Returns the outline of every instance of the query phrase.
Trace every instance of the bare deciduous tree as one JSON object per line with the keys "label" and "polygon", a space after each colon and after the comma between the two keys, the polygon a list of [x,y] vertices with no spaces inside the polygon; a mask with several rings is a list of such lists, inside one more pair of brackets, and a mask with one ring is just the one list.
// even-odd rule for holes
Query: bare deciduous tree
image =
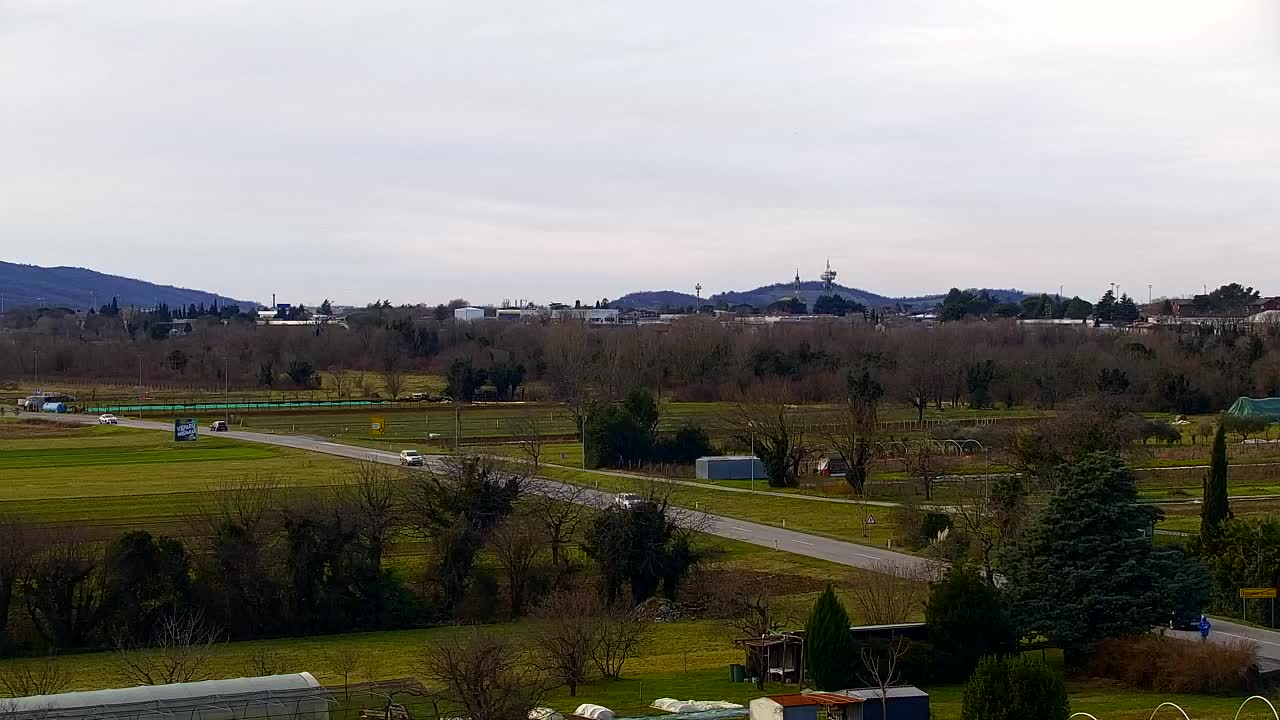
{"label": "bare deciduous tree", "polygon": [[489,547],[506,574],[509,588],[511,617],[516,618],[523,613],[525,593],[528,585],[530,573],[544,546],[545,538],[535,520],[524,515],[513,515],[496,527],[489,538]]}
{"label": "bare deciduous tree", "polygon": [[1026,493],[1021,477],[1014,475],[991,477],[961,475],[950,487],[955,491],[950,513],[954,523],[969,539],[988,582],[995,583],[994,560],[1000,549],[1014,537],[1022,526],[1025,515]]}
{"label": "bare deciduous tree", "polygon": [[349,687],[351,683],[351,679],[364,664],[364,655],[355,646],[344,644],[326,655],[326,661],[329,671],[335,676],[341,678],[344,694],[349,698]]}
{"label": "bare deciduous tree", "polygon": [[551,551],[553,565],[562,569],[567,568],[568,560],[564,553],[564,548],[572,543],[577,536],[578,529],[586,515],[584,500],[588,491],[584,486],[566,483],[537,481],[529,500],[528,514],[541,525],[542,532]]}
{"label": "bare deciduous tree", "polygon": [[289,657],[281,652],[261,645],[252,650],[245,658],[241,671],[250,677],[278,675],[287,673],[291,670]]}
{"label": "bare deciduous tree", "polygon": [[71,674],[63,664],[59,663],[54,655],[49,655],[42,658],[25,660],[13,660],[0,667],[0,688],[8,695],[14,697],[24,697],[59,694],[71,685],[73,679]]}
{"label": "bare deciduous tree", "polygon": [[924,495],[926,501],[931,501],[933,497],[934,485],[938,475],[937,462],[933,448],[926,443],[908,444],[906,450],[899,458],[905,472],[918,482]]}
{"label": "bare deciduous tree", "polygon": [[126,639],[117,640],[113,661],[116,676],[121,682],[145,685],[157,685],[190,682],[205,679],[209,676],[208,662],[220,644],[220,632],[206,624],[200,614],[167,615],[158,624],[154,631],[149,645]]}
{"label": "bare deciduous tree", "polygon": [[30,528],[16,517],[0,514],[0,651],[8,646],[8,621],[16,587],[26,571],[33,552],[31,532]]}
{"label": "bare deciduous tree", "polygon": [[926,597],[926,589],[921,577],[911,569],[890,561],[879,561],[872,569],[872,573],[851,584],[850,590],[861,622],[872,625],[885,625],[905,623],[922,610]]}
{"label": "bare deciduous tree", "polygon": [[389,398],[393,400],[400,397],[405,385],[405,376],[398,368],[389,368],[382,373],[383,386]]}
{"label": "bare deciduous tree", "polygon": [[435,680],[431,696],[444,707],[458,708],[460,715],[471,720],[523,720],[538,704],[545,690],[545,683],[523,654],[507,639],[486,634],[468,635],[447,640],[428,650],[424,669],[427,675]]}
{"label": "bare deciduous tree", "polygon": [[533,633],[532,640],[536,664],[557,684],[567,688],[571,697],[576,696],[577,688],[589,679],[593,656],[601,640],[602,623],[599,618],[603,610],[597,594],[586,586],[558,591],[547,597],[534,614],[538,623]]}
{"label": "bare deciduous tree", "polygon": [[506,428],[508,433],[515,441],[520,450],[528,459],[533,468],[533,472],[536,473],[541,461],[542,449],[545,442],[543,423],[535,413],[518,415],[510,418],[506,422]]}
{"label": "bare deciduous tree", "polygon": [[653,631],[653,621],[620,603],[616,603],[599,616],[600,628],[600,640],[592,654],[593,661],[597,669],[603,677],[611,679],[621,678],[626,661],[637,656]]}
{"label": "bare deciduous tree", "polygon": [[787,487],[798,486],[801,467],[813,452],[809,431],[809,420],[805,414],[794,412],[788,405],[784,388],[769,385],[735,405],[734,416],[730,422],[741,441],[745,440],[753,445],[765,468],[770,486]]}
{"label": "bare deciduous tree", "polygon": [[831,417],[829,422],[824,424],[819,434],[821,438],[840,458],[846,466],[846,482],[856,496],[863,496],[873,456],[873,441],[876,425],[874,413],[868,413],[860,402],[849,401],[841,411]]}
{"label": "bare deciduous tree", "polygon": [[351,398],[353,386],[353,377],[350,371],[341,366],[334,366],[329,369],[329,374],[332,380],[333,387],[335,396],[339,399]]}
{"label": "bare deciduous tree", "polygon": [[335,486],[334,491],[345,510],[349,514],[355,529],[368,551],[370,567],[380,568],[385,551],[402,525],[402,516],[400,510],[400,483],[394,470],[383,464],[371,462],[359,462],[351,470],[346,484]]}
{"label": "bare deciduous tree", "polygon": [[895,636],[884,647],[883,652],[879,652],[869,647],[863,647],[860,652],[863,670],[860,674],[864,683],[876,689],[880,697],[882,718],[887,718],[887,691],[901,683],[901,662],[910,649],[909,641],[900,636]]}

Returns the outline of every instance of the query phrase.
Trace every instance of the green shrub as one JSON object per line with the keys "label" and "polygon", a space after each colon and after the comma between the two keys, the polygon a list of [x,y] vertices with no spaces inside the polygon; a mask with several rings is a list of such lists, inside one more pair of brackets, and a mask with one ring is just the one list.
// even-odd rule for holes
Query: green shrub
{"label": "green shrub", "polygon": [[981,660],[963,691],[961,720],[1067,720],[1070,712],[1065,686],[1060,676],[1038,659],[1027,656],[1010,659],[990,657]]}
{"label": "green shrub", "polygon": [[931,587],[929,599],[925,609],[925,619],[934,656],[933,679],[949,682],[960,682],[969,677],[983,656],[1002,656],[1017,650],[1017,637],[1004,605],[996,590],[970,566],[954,566],[944,579]]}

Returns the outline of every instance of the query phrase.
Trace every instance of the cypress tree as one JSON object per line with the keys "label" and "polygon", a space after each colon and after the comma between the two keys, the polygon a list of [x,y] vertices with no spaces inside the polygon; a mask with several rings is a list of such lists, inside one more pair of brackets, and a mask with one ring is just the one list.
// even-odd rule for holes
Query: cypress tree
{"label": "cypress tree", "polygon": [[805,645],[806,675],[819,690],[840,690],[853,686],[855,664],[858,660],[855,644],[851,635],[849,616],[829,584],[815,603],[805,628]]}
{"label": "cypress tree", "polygon": [[1225,436],[1225,422],[1219,421],[1212,448],[1209,472],[1204,478],[1203,485],[1201,538],[1206,540],[1219,529],[1222,523],[1232,517],[1228,496],[1228,466]]}

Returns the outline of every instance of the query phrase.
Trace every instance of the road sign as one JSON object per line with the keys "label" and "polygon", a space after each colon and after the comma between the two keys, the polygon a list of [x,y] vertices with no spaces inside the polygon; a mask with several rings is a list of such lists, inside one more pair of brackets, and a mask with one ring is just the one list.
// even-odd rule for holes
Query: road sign
{"label": "road sign", "polygon": [[875,516],[871,515],[867,515],[864,522],[867,525],[872,525],[876,524]]}
{"label": "road sign", "polygon": [[193,442],[197,440],[198,434],[198,421],[194,418],[179,418],[174,420],[174,442]]}
{"label": "road sign", "polygon": [[385,417],[373,416],[370,419],[370,432],[372,436],[380,437],[384,435],[385,427]]}
{"label": "road sign", "polygon": [[1277,599],[1277,588],[1241,588],[1239,591],[1239,597],[1243,599]]}

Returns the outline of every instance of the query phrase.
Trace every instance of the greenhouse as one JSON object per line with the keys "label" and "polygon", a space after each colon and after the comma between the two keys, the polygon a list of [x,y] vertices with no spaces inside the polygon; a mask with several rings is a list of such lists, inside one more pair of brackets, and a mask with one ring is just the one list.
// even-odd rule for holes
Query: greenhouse
{"label": "greenhouse", "polygon": [[308,672],[294,674],[67,693],[0,700],[0,717],[24,720],[251,720],[274,718],[289,718],[293,720],[328,720],[333,698]]}

